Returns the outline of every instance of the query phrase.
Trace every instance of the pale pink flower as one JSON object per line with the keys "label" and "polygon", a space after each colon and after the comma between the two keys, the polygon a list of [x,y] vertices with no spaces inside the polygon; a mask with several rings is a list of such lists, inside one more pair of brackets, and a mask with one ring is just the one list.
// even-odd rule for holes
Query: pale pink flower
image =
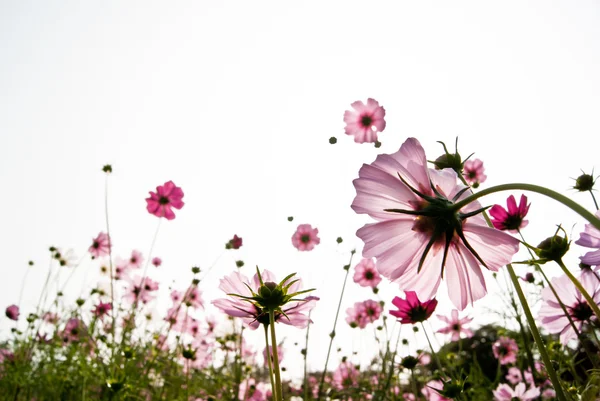
{"label": "pale pink flower", "polygon": [[489,211],[492,221],[493,226],[497,229],[502,230],[506,230],[513,233],[517,233],[521,229],[528,225],[528,220],[524,220],[529,210],[531,204],[527,204],[527,198],[525,195],[521,195],[519,205],[517,206],[516,201],[513,195],[510,195],[507,199],[507,211],[501,205],[494,205]]}
{"label": "pale pink flower", "polygon": [[485,169],[481,160],[476,159],[465,161],[463,167],[463,176],[467,182],[475,187],[484,182],[488,178],[484,173]]}
{"label": "pale pink flower", "polygon": [[90,246],[88,250],[92,256],[92,258],[97,258],[109,255],[110,251],[110,245],[111,247],[110,239],[107,233],[100,232],[97,237],[93,239],[92,245]]}
{"label": "pale pink flower", "polygon": [[268,397],[271,393],[270,386],[263,382],[258,382],[253,378],[248,378],[241,383],[240,386],[238,398],[243,401],[267,401]]}
{"label": "pale pink flower", "polygon": [[173,208],[180,210],[184,206],[184,202],[182,200],[184,194],[181,188],[177,187],[172,181],[168,181],[163,185],[156,188],[157,192],[150,192],[150,197],[146,199],[148,212],[158,217],[164,217],[169,220],[173,220],[175,218],[175,214],[172,209]]}
{"label": "pale pink flower", "polygon": [[421,302],[414,291],[405,291],[406,300],[396,296],[392,301],[392,304],[398,308],[398,310],[390,310],[390,314],[398,318],[401,324],[413,324],[427,320],[433,313],[438,303],[436,299],[429,300],[424,302]]}
{"label": "pale pink flower", "polygon": [[5,314],[8,319],[16,321],[18,320],[20,314],[18,306],[13,304],[13,305],[8,306],[5,311]]}
{"label": "pale pink flower", "polygon": [[410,393],[404,393],[402,394],[404,401],[416,401],[416,396],[414,394]]}
{"label": "pale pink flower", "polygon": [[356,283],[363,287],[369,287],[376,288],[381,281],[381,277],[376,269],[374,261],[371,259],[364,259],[356,265],[355,269],[355,273],[353,278]]}
{"label": "pale pink flower", "polygon": [[448,324],[447,326],[442,328],[437,331],[438,333],[447,334],[451,334],[451,341],[458,341],[463,333],[467,338],[473,336],[473,332],[469,329],[464,326],[470,322],[474,319],[469,317],[464,317],[459,319],[459,311],[455,309],[451,311],[451,318],[441,315],[437,315],[438,318]]}
{"label": "pale pink flower", "polygon": [[318,236],[318,229],[316,228],[313,229],[311,225],[307,224],[302,224],[297,227],[296,231],[292,237],[292,244],[300,251],[311,251],[314,247],[320,243],[320,239]]}
{"label": "pale pink flower", "polygon": [[156,296],[155,292],[159,289],[159,283],[148,277],[137,276],[133,277],[126,276],[125,278],[129,285],[128,285],[124,299],[131,303],[136,303],[140,301],[145,304],[153,300]]}
{"label": "pale pink flower", "polygon": [[[590,224],[586,224],[584,231],[580,235],[580,237],[575,243],[581,246],[591,248],[596,248],[596,250],[594,251],[587,252],[584,256],[580,257],[582,263],[587,264],[591,266],[600,266],[600,230],[599,230]],[[595,216],[600,220],[600,210],[595,213]]]}
{"label": "pale pink flower", "polygon": [[333,375],[333,380],[332,382],[333,386],[339,390],[355,387],[357,385],[359,376],[359,371],[348,361],[341,363],[335,371]]}
{"label": "pale pink flower", "polygon": [[[277,346],[278,358],[279,363],[281,363],[284,357],[283,347],[281,343]],[[265,366],[266,366],[267,360],[267,347],[265,347],[263,351],[263,358],[265,362]],[[272,360],[274,359],[273,348],[271,344],[269,347],[269,354]]]}
{"label": "pale pink flower", "polygon": [[144,259],[141,252],[137,250],[133,250],[131,255],[127,262],[127,269],[137,269],[141,268]]}
{"label": "pale pink flower", "polygon": [[521,383],[517,384],[514,390],[508,385],[503,383],[498,386],[496,390],[493,391],[495,401],[531,401],[535,399],[540,396],[540,392],[539,388],[531,386],[527,391],[525,383]]}
{"label": "pale pink flower", "polygon": [[425,397],[427,401],[451,401],[451,399],[445,397],[440,394],[437,390],[443,390],[443,382],[439,380],[432,380],[427,382],[421,391]]}
{"label": "pale pink flower", "polygon": [[83,322],[76,318],[70,318],[66,324],[64,329],[62,333],[63,342],[65,343],[78,341],[80,337],[83,332],[84,328]]}
{"label": "pale pink flower", "polygon": [[357,231],[357,235],[364,241],[363,258],[376,257],[378,272],[398,284],[403,291],[414,291],[424,299],[432,299],[436,294],[442,277],[445,273],[450,300],[461,311],[469,304],[483,297],[487,291],[481,265],[494,272],[511,261],[512,256],[518,251],[519,241],[506,233],[488,227],[483,217],[479,214],[482,210],[478,202],[472,202],[459,211],[452,210],[451,206],[456,202],[470,195],[470,191],[458,183],[456,174],[452,169],[437,170],[428,168],[424,151],[417,139],[409,138],[395,154],[380,154],[372,165],[363,165],[354,183],[357,193],[351,207],[358,213],[366,213],[378,222],[366,225]]}
{"label": "pale pink flower", "polygon": [[348,110],[344,112],[345,132],[348,135],[353,135],[355,143],[373,143],[377,141],[377,134],[385,129],[386,125],[385,116],[385,110],[376,100],[369,98],[366,105],[361,101],[356,101],[351,104],[353,111]]}
{"label": "pale pink flower", "polygon": [[[578,331],[581,331],[583,325],[595,316],[591,308],[583,296],[571,281],[568,276],[564,275],[557,278],[552,278],[552,284],[560,300],[564,305]],[[549,287],[542,288],[542,305],[539,311],[538,316],[545,329],[551,333],[559,333],[561,343],[566,344],[572,339],[577,338],[577,334],[574,330],[555,296]],[[592,271],[587,272],[585,271],[580,275],[579,280],[596,304],[600,304],[600,282]]]}
{"label": "pale pink flower", "polygon": [[162,264],[162,259],[159,257],[154,257],[152,260],[152,264],[156,267],[160,267]]}
{"label": "pale pink flower", "polygon": [[356,327],[365,328],[367,324],[372,323],[380,317],[382,311],[382,307],[377,301],[371,300],[364,301],[355,303],[353,307],[347,309],[347,316],[346,320],[351,327]]}
{"label": "pale pink flower", "polygon": [[503,365],[514,363],[517,361],[518,346],[515,340],[509,337],[502,336],[497,339],[497,341],[493,344],[492,348],[494,356],[498,359],[500,364]]}
{"label": "pale pink flower", "polygon": [[[514,385],[519,383],[523,381],[523,376],[520,369],[516,367],[510,367],[506,376],[505,377],[508,382]],[[533,376],[531,372],[531,369],[527,369],[524,373],[525,379],[526,382],[532,385],[534,384]]]}
{"label": "pale pink flower", "polygon": [[186,291],[183,301],[186,305],[196,308],[204,308],[203,299],[202,301],[201,292],[197,286],[193,285]]}

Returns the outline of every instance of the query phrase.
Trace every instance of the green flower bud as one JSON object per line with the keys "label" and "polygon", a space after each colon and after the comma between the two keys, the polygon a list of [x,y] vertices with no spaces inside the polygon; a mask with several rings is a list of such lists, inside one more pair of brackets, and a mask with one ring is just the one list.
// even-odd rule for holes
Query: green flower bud
{"label": "green flower bud", "polygon": [[540,259],[551,261],[559,261],[566,254],[569,249],[570,243],[566,237],[562,237],[557,234],[542,241],[537,247],[535,252]]}
{"label": "green flower bud", "polygon": [[573,188],[581,192],[591,191],[595,185],[595,181],[593,176],[589,174],[583,173],[583,174],[576,178],[576,183],[574,187]]}

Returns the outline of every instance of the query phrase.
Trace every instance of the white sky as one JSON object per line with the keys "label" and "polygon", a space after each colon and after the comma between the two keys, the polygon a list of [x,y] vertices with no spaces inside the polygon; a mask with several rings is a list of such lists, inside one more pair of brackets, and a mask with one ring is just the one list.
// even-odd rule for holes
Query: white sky
{"label": "white sky", "polygon": [[[94,236],[105,229],[103,205],[104,177],[99,169],[108,162],[115,168],[110,180],[111,231],[116,253],[127,257],[133,248],[147,253],[158,220],[145,211],[146,193],[169,179],[184,189],[186,205],[173,221],[162,223],[154,253],[164,259],[164,265],[152,275],[183,286],[189,281],[192,264],[207,268],[222,252],[223,244],[236,233],[244,238],[243,249],[222,256],[204,286],[206,299],[219,298],[218,279],[234,269],[234,259],[245,260],[244,273],[251,274],[255,265],[275,271],[280,276],[296,271],[321,299],[313,315],[316,323],[311,330],[311,367],[321,368],[349,249],[362,247],[354,232],[370,219],[356,215],[349,207],[355,194],[352,184],[362,163],[371,163],[379,152],[393,153],[409,135],[419,138],[432,160],[442,152],[437,139],[451,146],[458,135],[461,154],[474,153],[485,162],[489,185],[508,182],[531,182],[566,192],[581,169],[600,171],[598,162],[600,91],[600,5],[597,1],[413,2],[183,2],[64,2],[0,1],[0,177],[3,185],[0,280],[0,309],[17,301],[28,259],[36,262],[23,298],[24,313],[35,305],[48,264],[48,246],[71,247],[82,257]],[[343,114],[352,101],[375,97],[387,110],[387,128],[379,137],[384,146],[359,145],[343,134]],[[535,244],[553,233],[555,224],[562,222],[577,240],[582,223],[574,214],[533,194],[527,238]],[[344,322],[346,307],[372,296],[371,291],[351,285],[344,300],[336,344],[346,353],[372,350],[371,332],[350,331]],[[322,243],[311,253],[299,253],[291,245],[290,236],[300,222],[319,227]],[[485,322],[484,307],[498,303],[491,295],[468,310]],[[304,331],[283,328],[289,346],[304,337]],[[392,285],[382,287],[382,297],[389,301],[398,293]],[[569,191],[575,199],[592,208],[590,196]],[[294,371],[301,355],[288,353],[287,365]],[[503,202],[508,193],[487,198],[483,204]],[[80,270],[90,269],[89,280],[95,276],[96,265],[88,262]],[[441,302],[439,313],[450,312],[449,302]],[[332,135],[339,139],[334,147],[327,142]],[[9,323],[3,318],[0,325],[5,334]],[[338,247],[334,241],[339,235],[346,241]],[[78,287],[84,277],[73,279]]]}

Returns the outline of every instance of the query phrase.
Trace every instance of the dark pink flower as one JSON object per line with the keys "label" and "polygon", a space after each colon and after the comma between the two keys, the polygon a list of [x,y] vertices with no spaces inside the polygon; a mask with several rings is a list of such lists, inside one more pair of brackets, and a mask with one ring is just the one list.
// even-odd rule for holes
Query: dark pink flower
{"label": "dark pink flower", "polygon": [[13,305],[8,306],[5,311],[6,318],[16,321],[18,320],[20,314],[18,306],[13,304]]}
{"label": "dark pink flower", "polygon": [[164,217],[169,220],[173,220],[176,216],[171,208],[180,209],[184,206],[184,202],[182,200],[184,194],[181,188],[177,187],[172,181],[168,181],[163,186],[159,186],[156,188],[157,192],[150,192],[150,197],[146,199],[148,212],[158,217]]}
{"label": "dark pink flower", "polygon": [[346,361],[341,363],[335,371],[333,375],[333,379],[332,383],[335,388],[339,390],[352,388],[357,386],[359,377],[359,371],[348,361]]}
{"label": "dark pink flower", "polygon": [[234,237],[228,241],[228,242],[226,245],[226,249],[238,249],[242,246],[243,242],[242,238],[237,236],[238,235],[234,235]]}
{"label": "dark pink flower", "polygon": [[112,304],[110,303],[104,303],[100,302],[95,308],[93,312],[95,316],[101,319],[106,315],[108,314],[111,309],[112,311]]}
{"label": "dark pink flower", "polygon": [[[590,224],[586,224],[584,231],[580,235],[580,237],[575,243],[582,246],[590,248],[596,248],[596,250],[594,251],[587,252],[584,256],[580,257],[582,263],[592,266],[600,266],[600,230],[599,230]],[[595,213],[596,217],[600,219],[600,210]]]}
{"label": "dark pink flower", "polygon": [[536,399],[540,396],[540,392],[539,388],[531,386],[527,391],[525,383],[518,383],[514,390],[507,384],[500,384],[493,392],[496,401],[531,401]]}
{"label": "dark pink flower", "polygon": [[451,341],[456,341],[460,339],[462,333],[468,338],[473,336],[473,332],[464,326],[469,323],[474,319],[468,317],[464,317],[459,319],[458,310],[455,309],[451,311],[451,316],[452,317],[448,318],[442,315],[437,315],[438,318],[448,324],[447,326],[438,330],[439,333],[446,334],[451,334]]}
{"label": "dark pink flower", "polygon": [[497,339],[497,341],[493,344],[492,348],[494,356],[498,359],[500,364],[503,365],[515,363],[517,360],[518,346],[515,340],[509,337],[502,336]]}
{"label": "dark pink flower", "polygon": [[435,298],[424,302],[421,302],[414,291],[405,291],[406,300],[403,299],[397,296],[392,300],[392,304],[398,308],[398,310],[391,310],[390,314],[398,318],[401,324],[413,324],[427,320],[433,313],[438,302]]}
{"label": "dark pink flower", "polygon": [[368,258],[375,257],[377,268],[380,274],[399,284],[403,291],[414,291],[427,300],[435,297],[443,275],[445,274],[450,299],[456,307],[462,310],[469,304],[483,297],[487,291],[481,265],[494,272],[510,262],[513,255],[518,251],[520,241],[507,234],[489,227],[479,213],[483,210],[478,202],[472,202],[459,211],[453,209],[452,205],[470,195],[470,190],[459,184],[456,173],[452,169],[437,170],[428,168],[424,151],[417,139],[409,138],[396,153],[379,155],[373,164],[363,165],[354,183],[357,193],[351,207],[358,213],[366,213],[378,222],[366,225],[357,231],[357,236],[364,240],[363,257]]}
{"label": "dark pink flower", "polygon": [[111,245],[109,235],[103,232],[100,232],[97,237],[93,239],[92,245],[88,249],[93,258],[96,258],[104,256],[109,255]]}
{"label": "dark pink flower", "polygon": [[355,269],[355,273],[353,278],[355,282],[364,287],[369,287],[376,288],[381,281],[381,277],[376,269],[374,261],[371,259],[363,259],[360,263],[356,265]]}
{"label": "dark pink flower", "polygon": [[369,98],[366,105],[361,101],[356,101],[351,104],[353,111],[345,111],[344,117],[345,127],[345,133],[348,135],[353,135],[355,143],[362,143],[366,142],[373,143],[377,141],[377,133],[382,131],[386,128],[385,114],[385,110],[376,100]]}
{"label": "dark pink flower", "polygon": [[66,324],[62,334],[63,342],[65,343],[78,341],[84,329],[84,325],[79,319],[75,318],[70,318]]}
{"label": "dark pink flower", "polygon": [[316,228],[313,229],[310,224],[302,224],[297,227],[296,231],[292,237],[292,244],[300,251],[311,251],[314,247],[320,243],[320,239],[318,236],[318,229]]}
{"label": "dark pink flower", "polygon": [[468,183],[473,186],[476,187],[487,179],[487,177],[484,173],[485,169],[484,169],[482,160],[477,159],[472,160],[468,160],[464,162],[463,171],[463,176]]}
{"label": "dark pink flower", "polygon": [[530,206],[527,202],[527,198],[525,195],[521,195],[520,202],[517,207],[514,195],[510,195],[507,199],[507,206],[508,210],[505,210],[501,205],[494,205],[489,211],[489,213],[492,218],[492,223],[496,229],[509,231],[515,233],[519,230],[527,226],[529,220],[524,220],[524,218],[527,214]]}
{"label": "dark pink flower", "polygon": [[158,257],[154,257],[152,260],[152,264],[156,267],[160,267],[162,264],[162,259]]}

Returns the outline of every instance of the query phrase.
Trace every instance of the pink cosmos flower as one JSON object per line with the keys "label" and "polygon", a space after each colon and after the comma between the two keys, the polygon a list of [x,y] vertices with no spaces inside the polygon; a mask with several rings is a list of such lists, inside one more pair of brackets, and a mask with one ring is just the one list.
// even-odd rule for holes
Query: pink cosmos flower
{"label": "pink cosmos flower", "polygon": [[82,332],[84,328],[83,322],[76,318],[70,318],[66,324],[62,334],[63,342],[65,343],[78,341]]}
{"label": "pink cosmos flower", "polygon": [[397,153],[379,155],[373,164],[362,166],[354,183],[357,193],[351,207],[358,213],[366,213],[378,222],[366,225],[357,231],[357,235],[364,241],[363,258],[377,257],[377,270],[382,275],[399,284],[402,290],[415,292],[425,299],[431,299],[436,295],[442,276],[446,275],[450,299],[456,307],[462,310],[469,304],[483,297],[487,292],[481,265],[494,272],[511,261],[519,246],[518,240],[507,234],[487,226],[483,217],[479,214],[482,210],[479,202],[472,202],[459,211],[452,210],[452,205],[470,194],[469,189],[457,183],[457,174],[451,169],[437,170],[428,168],[424,150],[416,139],[408,138]]}
{"label": "pink cosmos flower", "polygon": [[157,192],[150,192],[150,197],[146,199],[148,212],[158,217],[164,217],[169,220],[173,220],[176,216],[171,208],[180,209],[184,206],[184,202],[182,200],[184,194],[181,188],[176,186],[172,181],[168,181],[163,186],[159,186],[156,188]]}
{"label": "pink cosmos flower", "polygon": [[300,251],[311,251],[314,247],[320,243],[320,239],[318,236],[318,229],[316,228],[313,229],[311,225],[307,224],[302,224],[297,227],[296,231],[292,237],[292,244]]}
{"label": "pink cosmos flower", "polygon": [[416,401],[416,396],[414,394],[410,393],[404,393],[402,394],[404,401]]}
{"label": "pink cosmos flower", "polygon": [[[594,316],[593,311],[583,296],[571,281],[568,276],[564,275],[557,278],[552,279],[553,286],[559,298],[564,305],[578,331],[580,332],[584,323],[589,322]],[[577,338],[577,334],[574,330],[553,293],[549,287],[542,288],[542,304],[538,316],[548,332],[553,333],[559,333],[561,343],[567,344],[570,339]],[[587,272],[585,271],[580,275],[579,280],[583,286],[597,304],[600,304],[600,282],[592,271]]]}
{"label": "pink cosmos flower", "polygon": [[459,319],[458,310],[455,309],[451,311],[451,316],[452,317],[448,318],[442,315],[436,315],[439,319],[447,323],[447,326],[438,330],[438,333],[447,334],[451,334],[451,341],[456,341],[460,339],[462,333],[468,338],[473,336],[473,332],[464,326],[469,323],[474,319],[469,317],[464,317]]}
{"label": "pink cosmos flower", "polygon": [[191,286],[186,292],[183,301],[187,305],[196,308],[204,308],[203,301],[201,297],[201,292],[197,286]]}
{"label": "pink cosmos flower", "polygon": [[390,314],[398,318],[401,324],[413,324],[427,320],[433,313],[438,303],[435,298],[429,301],[421,302],[414,291],[405,291],[406,300],[403,299],[397,296],[392,300],[392,304],[398,308],[398,310],[390,310]]}
{"label": "pink cosmos flower", "polygon": [[[508,382],[514,385],[519,383],[523,381],[523,376],[520,369],[516,367],[510,367],[506,376],[505,377]],[[524,373],[525,378],[525,382],[526,382],[532,385],[534,384],[533,376],[529,367]]]}
{"label": "pink cosmos flower", "polygon": [[422,393],[428,401],[451,401],[451,399],[445,397],[440,394],[437,390],[443,390],[443,385],[442,381],[438,380],[432,380],[426,383],[424,387],[421,391]]}
{"label": "pink cosmos flower", "polygon": [[144,259],[141,252],[137,250],[133,250],[131,255],[128,261],[127,262],[127,269],[137,269],[141,268]]}
{"label": "pink cosmos flower", "polygon": [[514,363],[517,361],[518,346],[515,340],[509,337],[502,336],[493,344],[492,348],[494,356],[498,359],[500,364],[503,365]]}
{"label": "pink cosmos flower", "polygon": [[110,247],[111,246],[110,241],[109,235],[103,232],[100,232],[97,237],[93,239],[92,245],[90,246],[88,250],[92,256],[92,258],[98,258],[104,256],[109,255]]}
{"label": "pink cosmos flower", "polygon": [[376,288],[381,281],[381,277],[376,269],[374,261],[371,259],[363,259],[360,263],[356,265],[355,269],[355,273],[353,278],[356,283],[363,287],[369,287]]}
{"label": "pink cosmos flower", "polygon": [[140,301],[145,304],[153,300],[156,296],[155,292],[159,289],[159,283],[148,277],[144,277],[137,275],[139,276],[132,277],[126,276],[125,278],[129,285],[128,285],[124,299],[132,304]]}
{"label": "pink cosmos flower", "polygon": [[508,385],[503,383],[498,386],[496,390],[493,391],[494,396],[496,401],[514,401],[518,400],[523,401],[531,401],[535,399],[540,396],[540,392],[539,388],[531,386],[529,390],[526,390],[526,386],[525,383],[518,383],[514,390]]}
{"label": "pink cosmos flower", "polygon": [[101,319],[106,315],[108,314],[111,309],[112,311],[112,304],[110,303],[104,303],[100,302],[95,308],[93,312],[93,313],[97,318]]}
{"label": "pink cosmos flower", "polygon": [[335,388],[339,390],[355,387],[358,384],[359,372],[350,362],[346,361],[341,363],[335,371],[333,375],[333,379],[332,383]]}
{"label": "pink cosmos flower", "polygon": [[382,307],[377,301],[371,300],[367,300],[365,301],[355,303],[353,307],[347,309],[347,316],[346,320],[351,327],[360,327],[361,329],[365,328],[367,324],[375,322],[380,316],[382,311]]}
{"label": "pink cosmos flower", "polygon": [[154,257],[152,260],[152,264],[156,267],[160,267],[162,264],[162,259],[158,257]]}
{"label": "pink cosmos flower", "polygon": [[[282,362],[284,357],[283,348],[282,344],[277,345],[278,360],[280,364]],[[263,351],[263,358],[265,362],[265,366],[266,366],[267,360],[267,347],[265,347]],[[269,347],[269,356],[270,354],[272,361],[274,356],[273,352],[273,348],[271,344]]]}
{"label": "pink cosmos flower", "polygon": [[[212,301],[212,304],[228,315],[241,318],[245,326],[255,330],[262,323],[268,322],[268,313],[260,309],[253,303],[236,296],[228,294],[235,294],[248,297],[252,297],[251,288],[256,294],[261,285],[258,274],[255,274],[252,281],[242,274],[236,271],[221,279],[219,287],[224,292],[229,295],[229,298],[223,298]],[[312,321],[305,313],[313,309],[319,297],[310,296],[298,301],[290,301],[281,308],[285,315],[276,312],[275,321],[300,328],[304,328]],[[288,289],[288,293],[294,293],[301,290],[302,286],[302,280],[291,277],[288,282],[295,281]],[[261,274],[264,283],[276,281],[273,273],[265,269]]]}
{"label": "pink cosmos flower", "polygon": [[8,319],[16,321],[18,320],[20,314],[18,306],[13,304],[13,305],[8,306],[5,311],[5,314]]}
{"label": "pink cosmos flower", "polygon": [[234,237],[228,241],[228,242],[226,245],[226,249],[238,249],[242,246],[243,242],[243,240],[242,238],[237,236],[238,235],[234,235]]}
{"label": "pink cosmos flower", "polygon": [[485,170],[483,166],[483,162],[477,158],[472,160],[468,160],[464,162],[463,171],[463,175],[467,183],[476,187],[487,179],[487,177],[484,173]]}
{"label": "pink cosmos flower", "polygon": [[516,201],[513,195],[510,195],[507,199],[507,206],[508,210],[505,210],[501,205],[494,205],[489,211],[489,213],[492,218],[492,223],[496,229],[502,230],[506,230],[515,234],[518,230],[527,226],[529,220],[524,220],[524,218],[527,214],[531,204],[527,204],[527,198],[525,195],[521,195],[519,205],[517,206]]}
{"label": "pink cosmos flower", "polygon": [[[586,224],[584,231],[580,235],[580,237],[575,243],[581,246],[592,248],[596,248],[596,250],[594,251],[587,252],[584,256],[580,257],[581,262],[587,264],[591,266],[596,266],[600,265],[600,231],[590,224]],[[600,219],[600,210],[595,213],[596,217]]]}
{"label": "pink cosmos flower", "polygon": [[355,143],[363,143],[367,142],[372,143],[377,141],[377,133],[382,131],[386,128],[385,114],[385,110],[376,100],[369,98],[366,105],[361,101],[356,101],[351,104],[354,111],[345,111],[344,116],[344,122],[346,123],[345,132],[348,135],[353,135]]}

